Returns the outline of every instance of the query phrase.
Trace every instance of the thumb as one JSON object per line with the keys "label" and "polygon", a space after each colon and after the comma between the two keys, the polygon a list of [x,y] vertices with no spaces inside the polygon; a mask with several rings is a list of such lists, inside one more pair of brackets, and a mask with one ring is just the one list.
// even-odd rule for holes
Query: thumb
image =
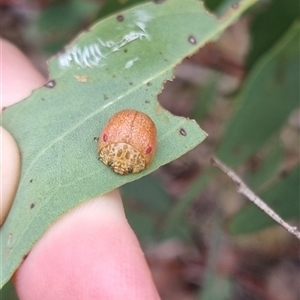
{"label": "thumb", "polygon": [[[14,46],[5,40],[0,39],[1,49],[1,58],[2,62],[1,69],[1,78],[2,96],[1,109],[2,111],[7,107],[17,102],[30,95],[32,90],[44,84],[45,80],[34,68],[21,52]],[[1,174],[1,186],[0,219],[0,226],[3,223],[11,207],[16,191],[18,184],[20,172],[20,157],[18,147],[12,136],[3,128],[1,126],[1,139],[0,144],[1,154],[1,162],[0,166]],[[32,70],[29,72],[20,72],[20,70]]]}
{"label": "thumb", "polygon": [[5,129],[1,127],[1,163],[0,167],[1,171],[1,198],[0,221],[0,225],[2,225],[8,213],[13,202],[14,197],[17,189],[19,179],[20,167],[20,157],[18,147],[14,139]]}

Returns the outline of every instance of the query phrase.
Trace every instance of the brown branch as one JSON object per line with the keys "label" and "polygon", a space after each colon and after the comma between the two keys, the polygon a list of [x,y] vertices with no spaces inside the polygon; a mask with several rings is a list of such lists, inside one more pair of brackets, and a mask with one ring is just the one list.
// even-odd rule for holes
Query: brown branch
{"label": "brown branch", "polygon": [[279,224],[285,228],[288,232],[293,234],[294,235],[300,240],[300,233],[297,229],[297,227],[293,227],[291,226],[286,222],[274,211],[261,199],[251,190],[235,172],[221,162],[215,157],[211,157],[211,163],[214,167],[215,166],[225,173],[225,174],[237,184],[238,188],[238,192],[244,195],[264,212],[267,214],[274,220]]}

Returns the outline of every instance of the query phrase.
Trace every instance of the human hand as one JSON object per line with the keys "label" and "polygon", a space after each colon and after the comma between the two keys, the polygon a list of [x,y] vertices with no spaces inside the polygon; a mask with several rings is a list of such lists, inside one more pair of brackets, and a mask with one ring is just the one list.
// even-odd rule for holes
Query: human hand
{"label": "human hand", "polygon": [[[119,193],[116,190],[105,195],[90,200],[65,215],[49,228],[33,248],[14,275],[13,280],[20,300],[29,300],[78,299],[82,300],[105,299],[111,300],[118,299],[151,299],[160,299],[152,280],[151,275],[138,241],[126,219]],[[29,96],[32,90],[43,85],[46,81],[34,68],[24,55],[12,45],[4,40],[0,40],[2,47],[2,106],[7,107]],[[17,145],[9,134],[5,130],[2,134],[2,163],[1,168],[2,178],[2,200],[1,207],[6,207],[8,212],[17,184],[20,171]]]}

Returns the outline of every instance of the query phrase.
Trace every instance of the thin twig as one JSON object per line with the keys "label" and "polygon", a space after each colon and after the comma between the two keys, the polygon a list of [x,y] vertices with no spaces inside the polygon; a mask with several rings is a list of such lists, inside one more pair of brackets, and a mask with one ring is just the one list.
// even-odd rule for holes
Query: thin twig
{"label": "thin twig", "polygon": [[300,233],[297,229],[297,227],[293,227],[288,224],[261,199],[251,190],[235,172],[228,167],[226,166],[215,157],[211,157],[211,164],[217,167],[222,171],[237,184],[238,188],[238,192],[244,195],[245,196],[263,211],[267,214],[274,220],[286,229],[286,230],[294,235],[300,240]]}

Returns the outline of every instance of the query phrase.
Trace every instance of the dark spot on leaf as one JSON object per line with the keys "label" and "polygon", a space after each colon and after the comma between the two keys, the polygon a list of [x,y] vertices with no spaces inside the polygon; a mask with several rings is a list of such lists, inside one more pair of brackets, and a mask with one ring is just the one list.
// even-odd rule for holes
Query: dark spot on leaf
{"label": "dark spot on leaf", "polygon": [[234,9],[237,9],[239,7],[239,3],[235,3],[230,6]]}
{"label": "dark spot on leaf", "polygon": [[31,179],[30,182],[31,184],[33,181],[33,179]]}
{"label": "dark spot on leaf", "polygon": [[114,78],[116,78],[116,75],[114,74],[111,76]]}
{"label": "dark spot on leaf", "polygon": [[56,81],[54,80],[49,80],[44,86],[48,88],[54,88],[56,85]]}
{"label": "dark spot on leaf", "polygon": [[129,82],[129,86],[130,84],[132,87],[133,83],[134,82]]}
{"label": "dark spot on leaf", "polygon": [[179,131],[182,136],[186,136],[187,134],[188,133],[184,130],[186,129],[180,128],[180,130]]}
{"label": "dark spot on leaf", "polygon": [[99,137],[94,137],[93,141],[94,140],[96,142],[100,141],[99,140]]}
{"label": "dark spot on leaf", "polygon": [[109,98],[105,93],[103,96],[104,100],[108,100]]}
{"label": "dark spot on leaf", "polygon": [[250,169],[252,170],[250,171],[256,171],[260,170],[262,164],[262,160],[259,156],[255,155],[251,157],[248,160],[247,164],[248,164]]}
{"label": "dark spot on leaf", "polygon": [[124,16],[122,15],[117,15],[117,21],[121,22],[124,21]]}
{"label": "dark spot on leaf", "polygon": [[2,113],[6,108],[7,107],[2,107]]}
{"label": "dark spot on leaf", "polygon": [[145,100],[145,103],[148,104],[151,102],[149,100]]}
{"label": "dark spot on leaf", "polygon": [[160,4],[164,2],[166,0],[154,0],[153,2],[156,4]]}
{"label": "dark spot on leaf", "polygon": [[46,99],[43,98],[40,100],[44,101]]}
{"label": "dark spot on leaf", "polygon": [[30,209],[32,209],[36,206],[35,205],[33,202],[30,206]]}
{"label": "dark spot on leaf", "polygon": [[240,154],[243,150],[243,146],[239,145],[237,146],[235,146],[233,150],[234,153],[236,154]]}
{"label": "dark spot on leaf", "polygon": [[168,59],[165,58],[164,61],[167,62],[168,62]]}
{"label": "dark spot on leaf", "polygon": [[286,178],[287,177],[289,173],[288,170],[282,170],[279,175],[281,179],[282,178]]}
{"label": "dark spot on leaf", "polygon": [[124,53],[127,53],[129,51],[126,49],[124,49]]}
{"label": "dark spot on leaf", "polygon": [[159,54],[162,55],[162,52],[160,50]]}
{"label": "dark spot on leaf", "polygon": [[188,40],[191,44],[195,45],[197,42],[194,36],[190,35],[188,38]]}
{"label": "dark spot on leaf", "polygon": [[153,84],[151,82],[147,82],[147,86],[151,86]]}

